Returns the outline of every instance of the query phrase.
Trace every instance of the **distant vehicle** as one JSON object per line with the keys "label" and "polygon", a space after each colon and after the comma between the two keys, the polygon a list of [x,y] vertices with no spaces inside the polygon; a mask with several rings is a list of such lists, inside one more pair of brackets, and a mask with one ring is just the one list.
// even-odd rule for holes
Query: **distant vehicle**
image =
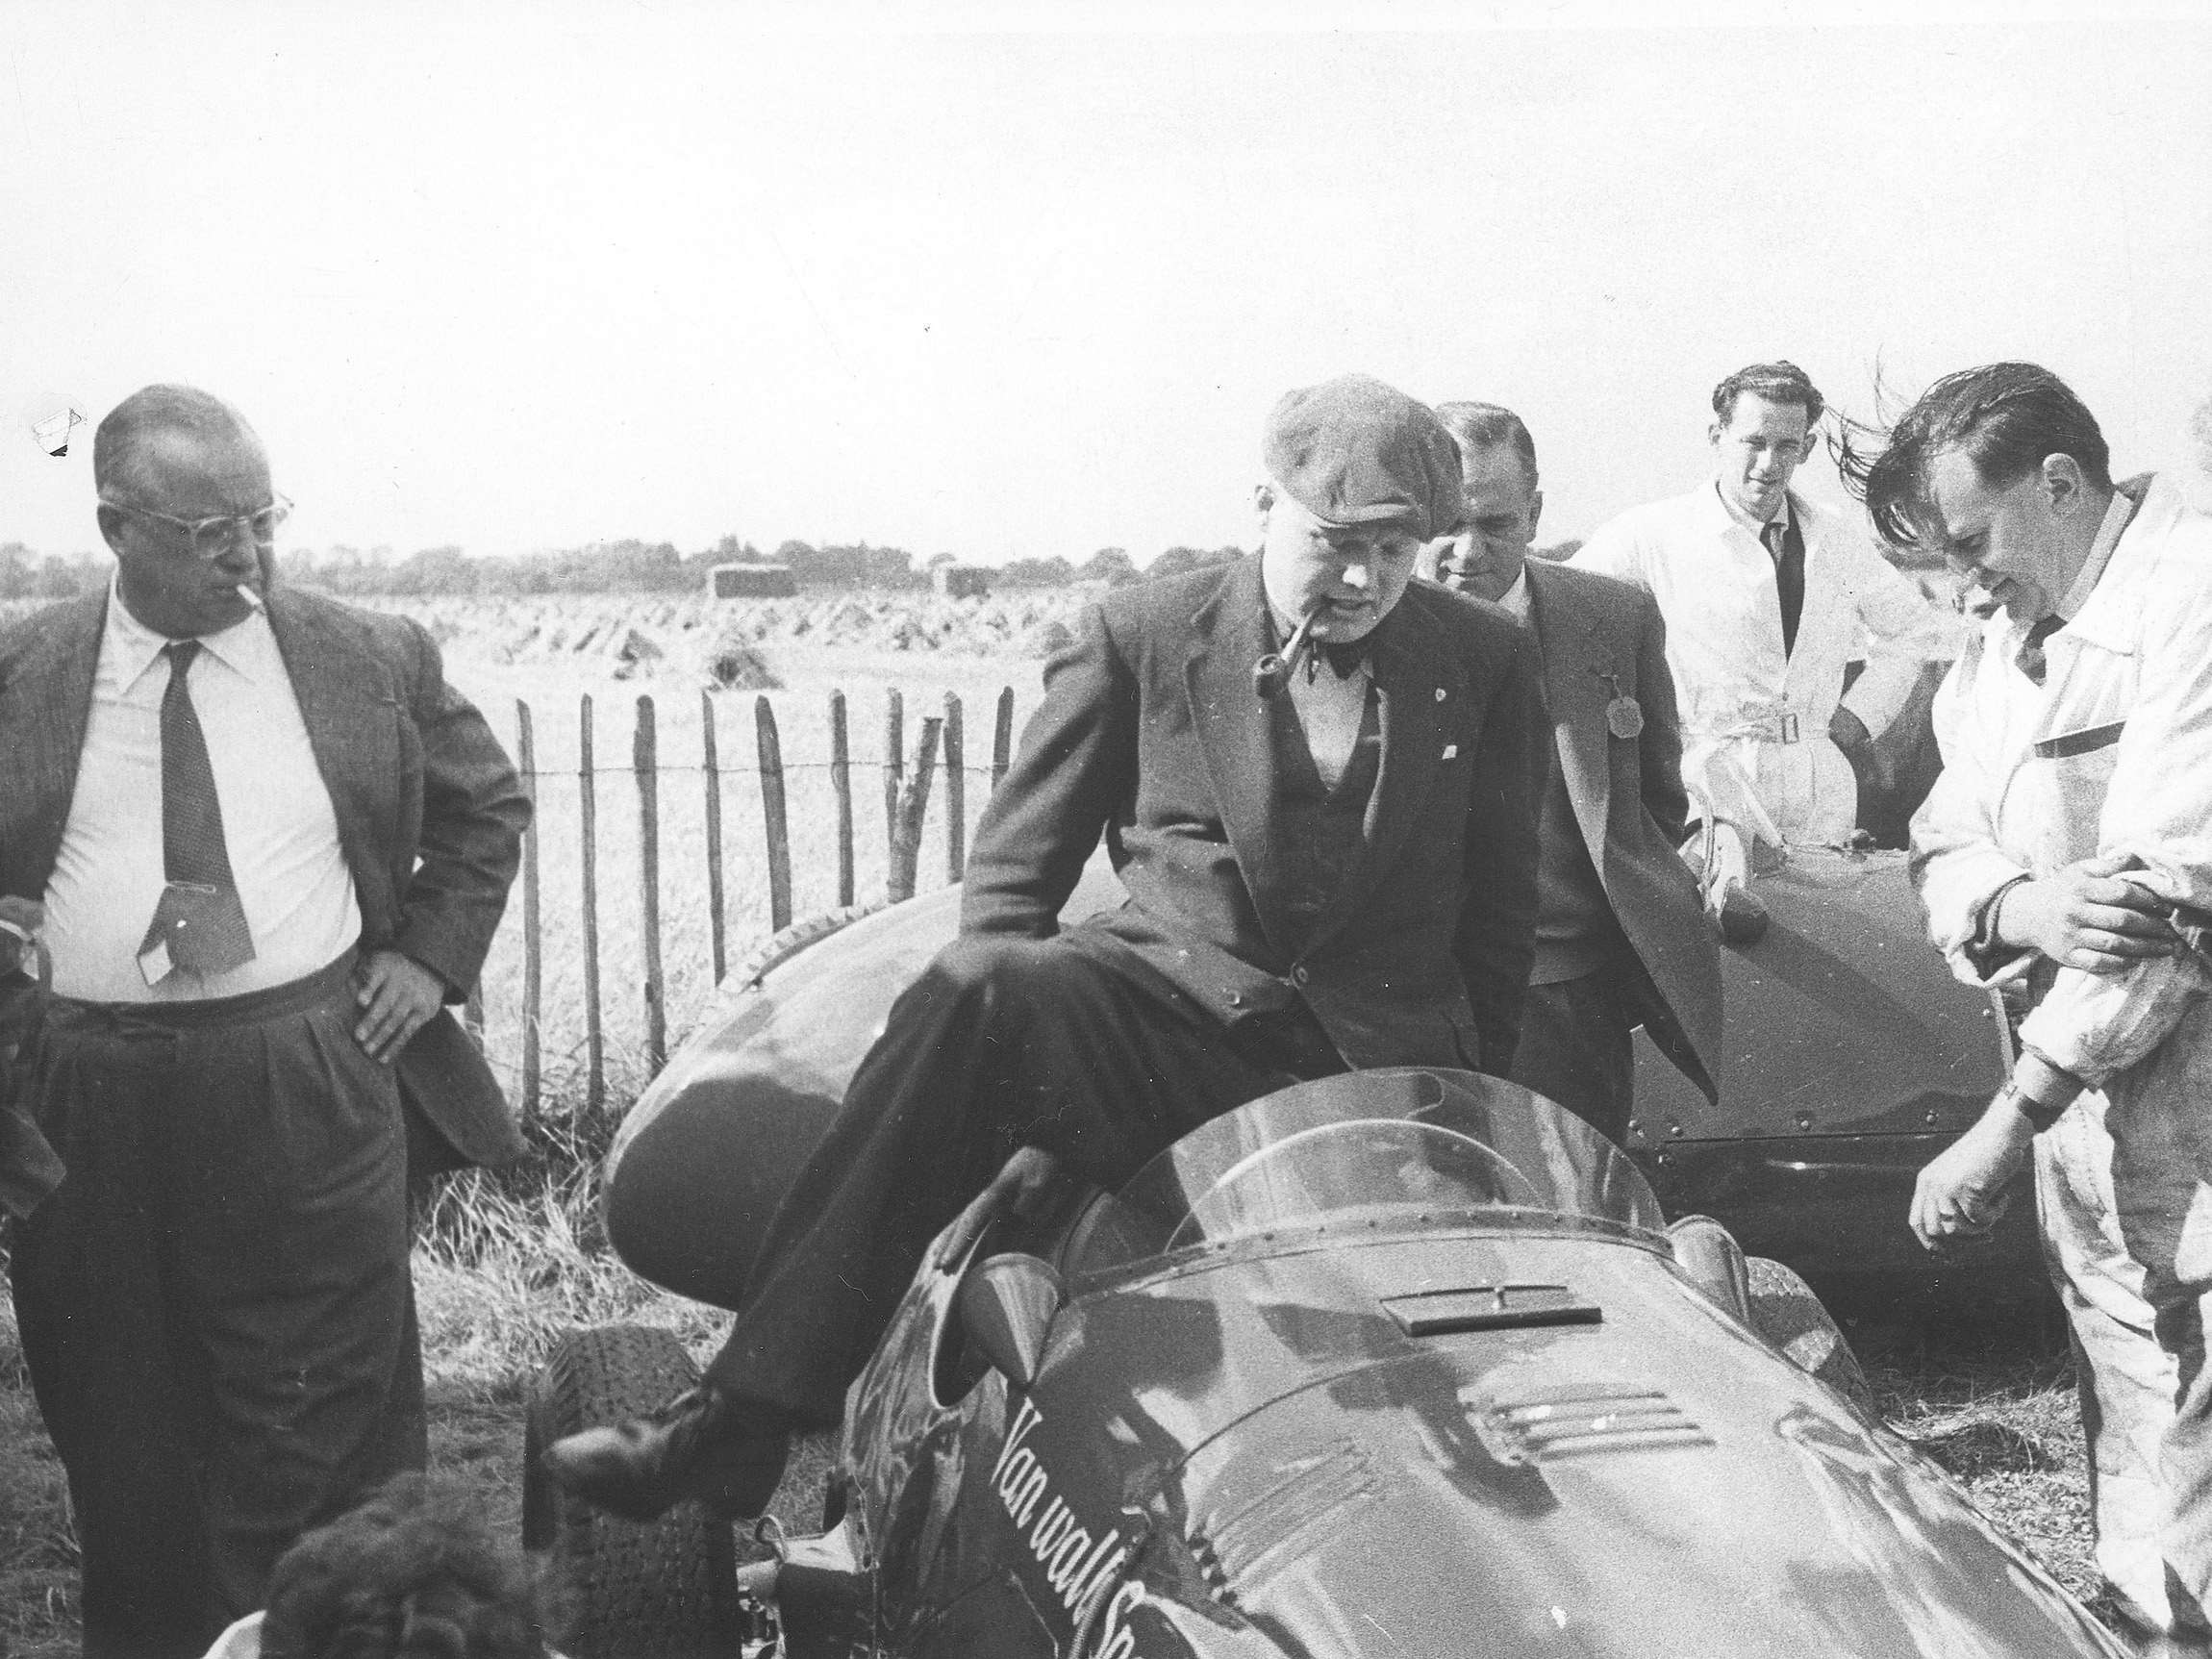
{"label": "distant vehicle", "polygon": [[941,563],[931,567],[930,574],[933,590],[941,596],[950,598],[986,597],[991,588],[991,573],[988,567],[951,563]]}
{"label": "distant vehicle", "polygon": [[788,564],[781,561],[761,560],[721,563],[714,566],[709,572],[709,595],[716,599],[795,596],[799,591],[794,575]]}
{"label": "distant vehicle", "polygon": [[[1525,1659],[1525,1655],[2049,1659],[2125,1651],[1932,1467],[1865,1414],[1855,1362],[1802,1284],[1774,1263],[1747,1263],[1717,1222],[1665,1224],[1656,1198],[1629,1160],[1567,1113],[1515,1086],[1463,1072],[1412,1068],[1350,1074],[1285,1090],[1199,1126],[1113,1194],[1070,1188],[1043,1224],[996,1223],[948,1271],[922,1270],[851,1393],[822,1536],[780,1546],[777,1560],[733,1570],[729,1532],[691,1514],[645,1530],[571,1512],[541,1479],[525,1492],[533,1543],[566,1543],[582,1606],[577,1656],[775,1651],[790,1659]],[[631,1328],[574,1336],[555,1357],[531,1420],[534,1445],[568,1428],[579,1405],[636,1409],[690,1373],[673,1338]],[[744,1642],[742,1591],[781,1625],[773,1649]],[[615,1187],[637,1183],[641,1167],[616,1160]]]}

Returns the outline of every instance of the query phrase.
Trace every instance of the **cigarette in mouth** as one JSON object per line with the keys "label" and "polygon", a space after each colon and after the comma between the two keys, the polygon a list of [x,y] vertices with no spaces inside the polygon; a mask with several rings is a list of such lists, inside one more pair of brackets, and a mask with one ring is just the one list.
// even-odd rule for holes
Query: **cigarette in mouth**
{"label": "cigarette in mouth", "polygon": [[264,602],[257,591],[249,585],[239,583],[235,590],[240,598],[257,611],[264,608]]}

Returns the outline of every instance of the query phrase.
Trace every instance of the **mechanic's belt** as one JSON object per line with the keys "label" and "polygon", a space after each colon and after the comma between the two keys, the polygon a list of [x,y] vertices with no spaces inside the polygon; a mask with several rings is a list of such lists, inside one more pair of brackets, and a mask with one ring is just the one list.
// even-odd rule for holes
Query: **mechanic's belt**
{"label": "mechanic's belt", "polygon": [[1777,715],[1746,715],[1728,726],[1713,733],[1713,741],[1755,741],[1794,745],[1801,741],[1800,719],[1797,713],[1786,711]]}

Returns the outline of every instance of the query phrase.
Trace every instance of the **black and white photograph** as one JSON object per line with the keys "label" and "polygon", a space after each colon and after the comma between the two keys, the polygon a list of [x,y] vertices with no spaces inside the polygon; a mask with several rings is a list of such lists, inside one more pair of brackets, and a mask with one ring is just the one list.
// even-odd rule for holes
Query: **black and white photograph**
{"label": "black and white photograph", "polygon": [[2212,1659],[2212,8],[2203,0],[919,0],[0,1],[0,1659]]}

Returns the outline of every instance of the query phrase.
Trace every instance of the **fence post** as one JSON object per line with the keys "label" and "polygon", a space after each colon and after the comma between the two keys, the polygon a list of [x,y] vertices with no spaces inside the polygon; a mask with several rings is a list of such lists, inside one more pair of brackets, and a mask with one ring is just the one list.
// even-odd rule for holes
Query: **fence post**
{"label": "fence post", "polygon": [[1011,686],[1002,688],[997,699],[994,724],[992,779],[992,786],[994,791],[1008,768],[1011,757],[1015,694]]}
{"label": "fence post", "polygon": [[711,959],[713,983],[718,987],[726,973],[724,895],[721,826],[721,802],[715,702],[709,691],[701,690],[706,855],[710,921]]}
{"label": "fence post", "polygon": [[770,699],[764,694],[756,697],[756,725],[769,884],[771,932],[781,932],[792,920],[792,870],[785,777],[777,724]]}
{"label": "fence post", "polygon": [[639,793],[641,917],[643,955],[643,992],[645,1002],[648,1074],[657,1074],[666,1063],[666,1033],[660,920],[657,722],[655,702],[648,693],[637,697],[633,750],[633,768]]}
{"label": "fence post", "polygon": [[593,705],[590,692],[580,699],[580,752],[579,756],[581,879],[584,933],[583,955],[587,1030],[586,1106],[594,1115],[603,1109],[605,1096],[604,1040],[601,1019],[596,858]]}
{"label": "fence post", "polygon": [[892,814],[892,829],[887,883],[887,897],[893,903],[912,897],[916,890],[918,853],[927,800],[938,755],[942,722],[937,716],[923,718],[914,775],[900,793]]}
{"label": "fence post", "polygon": [[[883,783],[887,842],[887,873],[895,863],[898,853],[897,830],[900,791],[904,768],[903,742],[903,698],[900,690],[891,689],[887,700]],[[911,885],[907,893],[897,896],[911,896]]]}
{"label": "fence post", "polygon": [[516,699],[518,768],[524,792],[532,807],[532,817],[523,833],[521,854],[523,952],[521,1109],[525,1119],[536,1115],[540,1105],[540,1037],[542,949],[540,908],[540,846],[537,817],[538,788],[532,710],[526,701]]}
{"label": "fence post", "polygon": [[842,690],[832,690],[829,704],[831,758],[830,772],[836,807],[838,873],[837,905],[842,909],[855,903],[855,834],[846,717],[846,699]]}
{"label": "fence post", "polygon": [[946,691],[943,700],[943,754],[945,780],[947,883],[958,884],[963,876],[965,865],[965,754],[962,701],[956,692]]}

